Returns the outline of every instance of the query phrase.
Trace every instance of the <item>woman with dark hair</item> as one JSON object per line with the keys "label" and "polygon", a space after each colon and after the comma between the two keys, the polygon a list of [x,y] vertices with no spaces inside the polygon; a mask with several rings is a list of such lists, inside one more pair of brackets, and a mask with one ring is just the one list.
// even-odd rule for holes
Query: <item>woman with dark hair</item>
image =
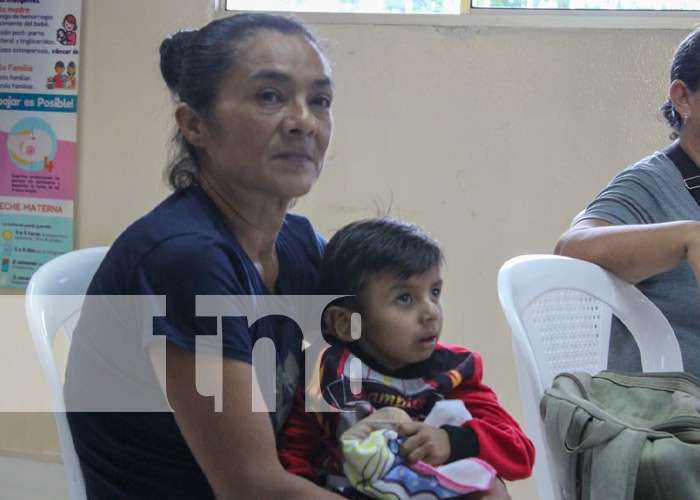
{"label": "woman with dark hair", "polygon": [[[301,371],[302,333],[291,319],[273,315],[249,321],[241,317],[210,318],[198,313],[197,297],[213,296],[318,295],[320,262],[324,243],[305,218],[287,212],[294,199],[309,193],[321,170],[332,133],[331,105],[333,90],[328,63],[313,36],[298,21],[266,14],[242,14],[214,21],[199,30],[183,31],[163,41],[160,49],[162,75],[175,101],[176,153],[166,172],[174,193],[130,227],[115,241],[91,283],[70,350],[65,389],[69,423],[90,498],[158,499],[338,498],[331,493],[283,470],[276,456],[275,435],[285,421]],[[254,345],[260,340],[271,340],[276,350],[268,361],[277,375],[274,412],[254,412],[253,396],[261,391],[252,364]],[[200,395],[200,361],[197,337],[220,335],[222,356],[218,368],[223,394],[220,409],[210,397]],[[143,300],[132,301],[130,296],[165,304],[161,314],[146,314]]]}
{"label": "woman with dark hair", "polygon": [[[700,377],[700,297],[697,278],[700,274],[700,206],[691,192],[700,185],[691,178],[700,174],[700,31],[695,29],[677,48],[671,67],[669,98],[660,109],[674,131],[671,137],[676,140],[664,150],[653,154],[620,172],[574,221],[572,228],[562,235],[556,245],[555,253],[585,260],[598,264],[639,287],[664,313],[675,332],[682,350],[685,370]],[[638,350],[634,341],[618,321],[613,325],[608,366],[629,371],[641,371]]]}
{"label": "woman with dark hair", "polygon": [[71,14],[69,14],[64,17],[62,24],[63,28],[60,28],[57,32],[57,39],[61,44],[66,45],[77,45],[77,22],[75,16]]}

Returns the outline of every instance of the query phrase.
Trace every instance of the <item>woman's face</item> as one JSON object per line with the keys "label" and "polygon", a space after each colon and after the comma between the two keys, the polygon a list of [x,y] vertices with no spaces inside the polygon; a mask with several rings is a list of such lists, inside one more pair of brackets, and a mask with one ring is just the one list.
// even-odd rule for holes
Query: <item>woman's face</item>
{"label": "woman's face", "polygon": [[205,122],[201,145],[205,153],[201,155],[202,177],[234,193],[244,190],[248,194],[254,193],[260,196],[289,199],[304,195],[310,190],[320,173],[331,136],[333,121],[330,107],[333,92],[329,68],[324,58],[303,35],[286,35],[271,31],[261,31],[239,46],[237,59],[233,70],[221,85],[212,118]]}

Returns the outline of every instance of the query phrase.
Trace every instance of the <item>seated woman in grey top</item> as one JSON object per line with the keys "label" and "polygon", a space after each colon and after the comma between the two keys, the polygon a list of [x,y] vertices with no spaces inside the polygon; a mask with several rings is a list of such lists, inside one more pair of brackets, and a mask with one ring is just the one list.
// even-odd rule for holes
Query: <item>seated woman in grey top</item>
{"label": "seated woman in grey top", "polygon": [[[695,30],[678,46],[671,67],[669,98],[660,108],[674,132],[671,137],[676,140],[670,146],[643,159],[617,175],[574,221],[573,227],[562,235],[556,245],[555,253],[594,262],[635,285],[657,305],[666,316],[675,332],[682,350],[685,370],[700,377],[700,297],[697,278],[700,272],[700,207],[684,184],[683,177],[671,158],[683,160],[700,174],[700,81],[700,30]],[[641,371],[636,343],[617,323],[613,328],[608,366],[629,371]]]}

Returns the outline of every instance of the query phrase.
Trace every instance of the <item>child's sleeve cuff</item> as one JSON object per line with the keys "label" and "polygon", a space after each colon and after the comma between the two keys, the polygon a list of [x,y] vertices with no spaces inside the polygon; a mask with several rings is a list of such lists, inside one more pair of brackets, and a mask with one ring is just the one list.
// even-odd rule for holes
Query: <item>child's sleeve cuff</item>
{"label": "child's sleeve cuff", "polygon": [[478,439],[473,429],[467,426],[466,427],[449,425],[444,425],[440,427],[447,432],[450,445],[450,456],[447,463],[450,463],[464,458],[477,457],[479,454],[479,444]]}

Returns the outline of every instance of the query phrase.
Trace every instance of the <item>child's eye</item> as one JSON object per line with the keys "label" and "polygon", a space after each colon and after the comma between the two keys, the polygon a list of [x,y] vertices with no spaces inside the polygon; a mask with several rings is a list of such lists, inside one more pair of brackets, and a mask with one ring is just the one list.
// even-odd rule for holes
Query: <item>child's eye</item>
{"label": "child's eye", "polygon": [[431,290],[431,295],[433,298],[437,298],[439,297],[441,293],[441,289],[439,288],[435,288]]}
{"label": "child's eye", "polygon": [[397,303],[404,305],[410,303],[411,299],[410,295],[408,294],[402,294],[397,297]]}

